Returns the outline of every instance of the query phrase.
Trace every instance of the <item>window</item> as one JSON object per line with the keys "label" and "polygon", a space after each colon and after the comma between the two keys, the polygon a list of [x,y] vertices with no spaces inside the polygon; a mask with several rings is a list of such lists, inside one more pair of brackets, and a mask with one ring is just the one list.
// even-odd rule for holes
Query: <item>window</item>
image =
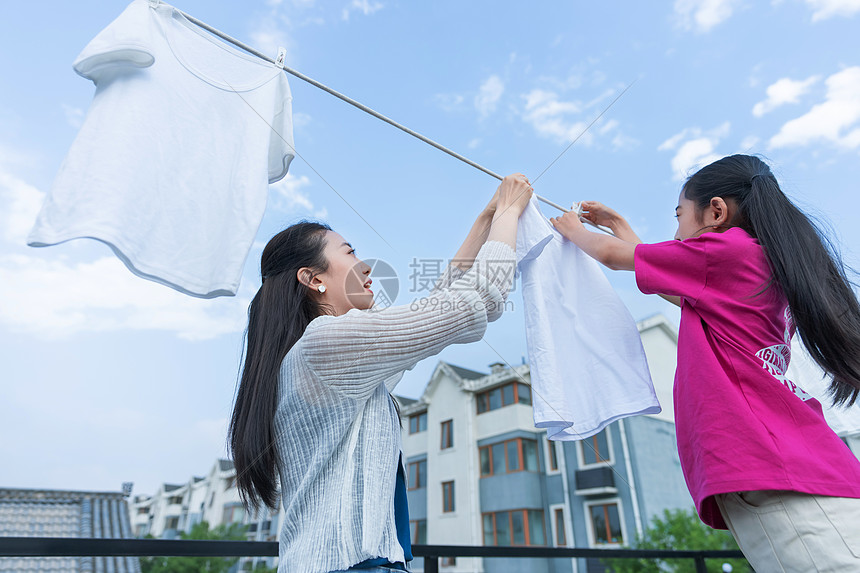
{"label": "window", "polygon": [[168,504],[182,504],[183,498],[182,496],[170,496],[168,500]]}
{"label": "window", "polygon": [[414,520],[410,521],[411,535],[412,544],[427,544],[427,529],[426,518],[421,520]]}
{"label": "window", "polygon": [[456,566],[456,558],[454,557],[444,557],[440,558],[440,565],[443,567],[449,567]]}
{"label": "window", "polygon": [[453,447],[453,420],[448,420],[441,423],[441,440],[440,449],[447,449]]}
{"label": "window", "polygon": [[538,471],[537,446],[537,441],[524,438],[516,438],[502,442],[485,446],[479,448],[481,477],[521,471]]}
{"label": "window", "polygon": [[609,503],[607,504],[596,504],[588,507],[588,515],[592,525],[594,544],[623,544],[623,538],[618,507],[617,503]]}
{"label": "window", "polygon": [[140,507],[137,512],[139,515],[144,514],[148,514],[149,512],[149,508],[147,507]]}
{"label": "window", "polygon": [[240,504],[232,504],[224,507],[222,522],[227,524],[242,521],[244,517],[244,507]]}
{"label": "window", "polygon": [[611,459],[607,434],[608,428],[595,435],[580,441],[582,456],[582,465],[588,465],[600,463],[611,462]]}
{"label": "window", "polygon": [[165,523],[165,530],[169,530],[173,529],[174,530],[178,528],[179,518],[178,516],[174,516],[166,518]]}
{"label": "window", "polygon": [[523,383],[517,382],[513,382],[476,394],[477,412],[479,414],[517,403],[530,405],[532,403],[531,390],[529,386]]}
{"label": "window", "polygon": [[549,465],[549,471],[554,472],[558,472],[558,444],[553,440],[547,438],[546,442],[547,456],[547,462]]}
{"label": "window", "polygon": [[443,513],[455,512],[455,497],[454,481],[442,482],[443,498]]}
{"label": "window", "polygon": [[225,487],[225,491],[226,491],[234,487],[236,487],[236,476],[232,476],[226,480]]}
{"label": "window", "polygon": [[483,525],[483,538],[485,546],[536,545],[545,545],[546,542],[542,510],[522,510],[505,511],[490,513],[484,513],[482,517]]}
{"label": "window", "polygon": [[518,396],[517,400],[519,404],[532,405],[532,399],[531,388],[527,385],[520,382],[517,386],[517,392]]}
{"label": "window", "polygon": [[408,489],[413,490],[426,487],[427,465],[426,460],[421,460],[419,461],[411,462],[407,464],[408,470]]}
{"label": "window", "polygon": [[554,510],[555,534],[555,546],[562,547],[566,546],[566,537],[564,515],[564,511],[561,507]]}
{"label": "window", "polygon": [[409,418],[409,433],[414,434],[420,432],[426,431],[427,427],[427,411],[411,415]]}

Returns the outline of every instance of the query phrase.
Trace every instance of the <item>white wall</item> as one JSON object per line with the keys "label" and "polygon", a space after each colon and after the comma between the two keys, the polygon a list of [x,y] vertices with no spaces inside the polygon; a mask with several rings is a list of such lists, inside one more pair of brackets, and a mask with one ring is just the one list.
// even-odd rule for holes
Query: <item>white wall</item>
{"label": "white wall", "polygon": [[[427,456],[428,479],[427,500],[427,539],[429,544],[452,545],[480,545],[481,541],[477,538],[475,525],[480,521],[480,513],[476,516],[473,508],[478,506],[477,493],[477,457],[469,419],[470,413],[475,406],[471,394],[462,390],[457,382],[448,376],[444,376],[428,398],[432,401],[428,407]],[[443,514],[442,482],[455,481],[455,512]],[[453,419],[453,447],[445,450],[440,450],[441,436],[441,421]],[[452,571],[474,571],[477,567],[476,560],[468,558],[458,558],[456,567],[445,570]]]}
{"label": "white wall", "polygon": [[[651,416],[656,418],[674,423],[673,389],[674,379],[677,362],[677,345],[675,341],[662,327],[656,325],[643,329],[640,334],[647,359],[650,373],[657,397],[662,408],[662,412]],[[666,320],[660,316],[650,320],[655,321]],[[642,321],[646,324],[650,321]]]}

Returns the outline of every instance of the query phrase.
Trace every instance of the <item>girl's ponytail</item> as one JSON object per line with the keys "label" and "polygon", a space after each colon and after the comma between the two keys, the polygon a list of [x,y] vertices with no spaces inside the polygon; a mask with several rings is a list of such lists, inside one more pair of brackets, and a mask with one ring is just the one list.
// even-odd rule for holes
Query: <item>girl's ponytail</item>
{"label": "girl's ponytail", "polygon": [[685,196],[703,209],[713,197],[734,198],[739,210],[732,223],[742,228],[759,241],[769,262],[773,278],[787,298],[797,331],[806,349],[818,365],[832,377],[830,391],[834,404],[853,404],[860,392],[860,307],[839,255],[830,241],[783,193],[768,166],[755,156],[734,155],[719,160],[703,168],[688,180],[684,188]]}

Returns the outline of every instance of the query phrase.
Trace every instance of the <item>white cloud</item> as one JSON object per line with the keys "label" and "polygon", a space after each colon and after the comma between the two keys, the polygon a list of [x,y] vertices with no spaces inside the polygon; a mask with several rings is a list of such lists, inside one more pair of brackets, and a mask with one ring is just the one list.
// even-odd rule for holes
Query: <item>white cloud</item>
{"label": "white cloud", "polygon": [[279,24],[279,20],[274,13],[270,13],[267,17],[259,18],[254,29],[250,32],[251,44],[257,50],[276,59],[280,47],[284,47],[287,51],[286,62],[289,66],[293,49],[287,33]]}
{"label": "white cloud", "polygon": [[[525,107],[523,117],[535,130],[541,136],[552,138],[561,143],[572,141],[583,131],[587,123],[573,117],[579,115],[583,110],[581,103],[570,101],[561,101],[555,92],[538,89],[535,89],[521,97],[525,100]],[[581,140],[588,145],[592,139],[591,133],[585,133]]]}
{"label": "white cloud", "polygon": [[761,83],[761,73],[764,68],[765,67],[763,63],[755,64],[750,73],[749,82],[750,87],[757,88]]}
{"label": "white cloud", "polygon": [[26,244],[26,238],[35,221],[37,215],[44,199],[44,193],[23,181],[4,171],[0,171],[0,221],[2,221],[2,228],[0,232],[6,241],[22,246]]}
{"label": "white cloud", "polygon": [[618,131],[619,123],[616,119],[611,119],[596,125],[596,130],[599,135],[610,135],[613,131],[615,133],[611,140],[611,144],[614,150],[627,150],[632,149],[638,146],[640,142],[636,139]]}
{"label": "white cloud", "polygon": [[605,134],[618,127],[619,123],[616,119],[612,119],[607,121],[601,125],[598,129],[598,133]]}
{"label": "white cloud", "polygon": [[293,211],[298,210],[311,211],[314,209],[314,205],[307,194],[301,190],[307,187],[311,184],[309,177],[303,175],[298,177],[289,172],[282,180],[270,186],[271,190],[279,200],[274,203],[273,207],[284,211]]}
{"label": "white cloud", "polygon": [[612,145],[614,150],[627,150],[632,149],[636,147],[640,144],[639,140],[632,137],[621,134],[616,134],[612,140]]}
{"label": "white cloud", "polygon": [[675,15],[680,26],[686,29],[695,29],[699,32],[707,32],[717,25],[730,18],[739,2],[738,0],[676,0],[674,6]]}
{"label": "white cloud", "polygon": [[44,199],[44,193],[4,170],[0,170],[0,234],[5,247],[0,250],[0,321],[15,331],[29,332],[45,338],[65,337],[80,332],[101,332],[127,329],[169,331],[184,339],[196,340],[213,338],[225,333],[241,331],[244,327],[245,313],[251,296],[246,292],[235,297],[206,300],[194,298],[134,275],[115,257],[103,257],[91,262],[74,261],[52,249],[31,249],[25,246],[27,237]]}
{"label": "white cloud", "polygon": [[716,128],[705,132],[698,128],[688,128],[666,140],[657,149],[663,151],[674,150],[675,154],[670,162],[673,173],[673,180],[683,180],[694,170],[721,158],[715,151],[721,139],[728,135],[730,128],[729,122],[725,122]]}
{"label": "white cloud", "polygon": [[751,152],[754,147],[758,144],[760,140],[757,136],[749,135],[742,140],[740,144],[739,150],[742,152],[747,154]]}
{"label": "white cloud", "polygon": [[18,146],[9,146],[0,140],[0,169],[21,169],[25,168],[30,169],[34,167],[44,169],[44,161],[40,154],[27,150],[23,150]]}
{"label": "white cloud", "polygon": [[813,10],[812,22],[824,20],[836,16],[850,17],[860,11],[860,0],[805,0],[807,5]]}
{"label": "white cloud", "polygon": [[434,98],[438,106],[444,111],[448,112],[455,111],[460,109],[465,99],[461,94],[442,93],[444,94],[436,94]]}
{"label": "white cloud", "polygon": [[467,147],[470,149],[475,149],[480,146],[481,142],[481,138],[473,138],[468,142]]}
{"label": "white cloud", "polygon": [[51,259],[26,255],[8,254],[0,256],[0,296],[4,303],[0,308],[0,320],[13,330],[27,332],[46,338],[63,338],[82,332],[105,332],[121,330],[156,330],[172,332],[182,339],[195,340],[211,339],[226,333],[240,332],[244,327],[246,309],[250,299],[249,293],[235,297],[207,300],[190,297],[159,284],[136,277],[116,257],[103,257],[91,262],[71,262],[61,256]]}
{"label": "white cloud", "polygon": [[792,103],[798,103],[803,95],[807,93],[812,86],[820,80],[820,76],[812,76],[804,80],[793,80],[789,78],[783,78],[770,85],[766,90],[767,99],[757,103],[753,108],[752,112],[754,116],[760,117],[782,105]]}
{"label": "white cloud", "polygon": [[384,6],[381,2],[377,2],[370,0],[353,0],[350,4],[342,10],[342,20],[348,20],[352,12],[360,12],[366,16],[371,15],[384,7]]}
{"label": "white cloud", "polygon": [[278,199],[271,204],[272,208],[287,212],[303,211],[318,219],[324,219],[329,215],[326,207],[317,208],[307,193],[303,190],[311,185],[310,179],[304,175],[297,177],[289,173],[282,180],[270,186]]}
{"label": "white cloud", "polygon": [[501,79],[496,75],[491,75],[481,86],[478,94],[474,100],[474,104],[479,113],[482,118],[487,116],[494,112],[501,97],[504,91],[504,85]]}
{"label": "white cloud", "polygon": [[65,104],[60,104],[63,110],[69,125],[75,129],[79,129],[82,126],[85,113],[83,109]]}
{"label": "white cloud", "polygon": [[772,148],[807,145],[819,141],[829,142],[848,149],[857,149],[860,145],[860,90],[860,67],[854,66],[843,70],[828,77],[826,81],[827,90],[824,102],[814,105],[807,113],[784,124],[778,133],[770,139],[769,144]]}
{"label": "white cloud", "polygon": [[[600,112],[605,110],[606,101],[611,101],[617,90],[607,89],[597,96],[586,102],[575,100],[565,100],[555,91],[544,89],[534,89],[520,97],[526,102],[522,115],[525,122],[531,125],[538,135],[555,140],[559,143],[569,143],[580,137],[579,141],[586,146],[593,144],[597,135],[610,142],[614,150],[634,148],[639,142],[635,139],[621,133],[619,121],[604,117],[591,128],[587,129]],[[560,81],[542,77],[543,82],[557,87],[563,91],[567,91]]]}
{"label": "white cloud", "polygon": [[312,123],[312,116],[306,113],[300,112],[294,112],[292,116],[294,128],[298,129],[301,128],[306,127]]}

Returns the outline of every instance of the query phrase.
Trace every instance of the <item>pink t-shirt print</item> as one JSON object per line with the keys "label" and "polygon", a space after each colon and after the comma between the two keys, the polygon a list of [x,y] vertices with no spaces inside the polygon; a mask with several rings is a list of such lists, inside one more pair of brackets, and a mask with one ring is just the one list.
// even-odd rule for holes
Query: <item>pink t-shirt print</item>
{"label": "pink t-shirt print", "polygon": [[775,345],[760,349],[755,355],[762,361],[762,367],[772,374],[776,380],[783,384],[799,398],[804,401],[811,399],[811,395],[806,392],[797,384],[789,379],[786,375],[791,358],[791,339],[794,333],[794,327],[790,309],[786,307],[784,311],[784,318],[786,326],[784,334],[784,343]]}
{"label": "pink t-shirt print", "polygon": [[738,227],[722,233],[708,233],[690,240],[638,245],[635,251],[636,283],[643,293],[682,296],[682,307],[674,397],[678,447],[685,478],[702,520],[713,527],[727,528],[712,495],[728,492],[758,490],[790,490],[813,494],[860,498],[860,463],[826,423],[819,403],[786,377],[793,326],[785,297],[777,285],[768,286],[772,275],[759,242]]}

